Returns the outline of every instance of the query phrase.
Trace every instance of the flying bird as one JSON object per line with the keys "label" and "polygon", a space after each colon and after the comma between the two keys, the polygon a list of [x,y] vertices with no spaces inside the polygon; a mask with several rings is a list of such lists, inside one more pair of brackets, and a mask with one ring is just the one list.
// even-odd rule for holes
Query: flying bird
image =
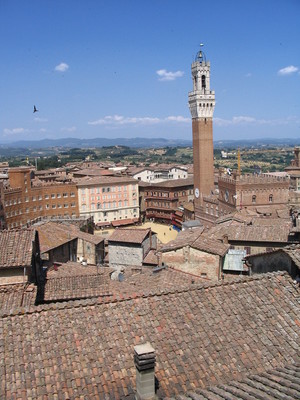
{"label": "flying bird", "polygon": [[38,110],[34,104],[34,108],[33,113],[38,112]]}

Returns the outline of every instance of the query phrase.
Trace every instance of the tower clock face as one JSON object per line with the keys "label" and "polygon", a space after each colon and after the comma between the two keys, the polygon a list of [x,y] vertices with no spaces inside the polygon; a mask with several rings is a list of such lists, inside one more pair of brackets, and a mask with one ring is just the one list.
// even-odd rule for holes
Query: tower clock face
{"label": "tower clock face", "polygon": [[198,198],[199,198],[199,195],[200,193],[198,188],[196,188],[195,191],[195,197]]}

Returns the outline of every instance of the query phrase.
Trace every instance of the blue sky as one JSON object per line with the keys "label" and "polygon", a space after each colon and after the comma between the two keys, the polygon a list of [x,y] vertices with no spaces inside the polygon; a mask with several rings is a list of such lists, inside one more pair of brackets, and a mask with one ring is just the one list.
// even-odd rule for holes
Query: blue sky
{"label": "blue sky", "polygon": [[[188,105],[188,92],[192,90],[191,65],[201,42],[207,59],[211,61],[211,88],[216,94],[216,104],[214,116],[214,139],[281,138],[300,138],[300,0],[112,0],[0,0],[0,143],[28,139],[75,137],[79,138],[108,137],[139,137],[192,138],[191,121]],[[33,104],[40,110],[33,114]]]}

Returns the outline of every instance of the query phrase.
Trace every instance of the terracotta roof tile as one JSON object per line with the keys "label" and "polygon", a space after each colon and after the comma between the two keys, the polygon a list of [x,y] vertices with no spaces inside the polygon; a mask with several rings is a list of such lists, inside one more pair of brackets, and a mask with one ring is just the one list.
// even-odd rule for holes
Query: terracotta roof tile
{"label": "terracotta roof tile", "polygon": [[108,243],[116,242],[131,243],[136,243],[141,244],[151,230],[150,228],[148,229],[116,229],[111,235],[108,239]]}
{"label": "terracotta roof tile", "polygon": [[99,235],[92,235],[86,232],[82,232],[79,228],[72,224],[64,223],[60,223],[48,221],[41,224],[37,224],[35,227],[39,233],[41,253],[44,253],[63,244],[79,238],[94,244],[96,245],[104,240],[103,236]]}
{"label": "terracotta roof tile", "polygon": [[36,231],[33,229],[23,229],[19,230],[8,230],[0,231],[0,268],[18,267],[22,267],[31,266],[32,260],[32,254],[33,248],[32,243],[34,240]]}
{"label": "terracotta roof tile", "polygon": [[252,254],[245,256],[246,261],[247,260],[252,260],[250,259],[254,258],[258,257],[262,255],[264,256],[268,256],[273,254],[282,252],[287,254],[292,260],[299,269],[300,269],[300,244],[293,244],[280,249],[277,249],[272,251],[256,253],[251,255]]}
{"label": "terracotta roof tile", "polygon": [[299,398],[300,388],[300,361],[298,360],[294,363],[288,364],[281,368],[276,368],[260,374],[250,376],[241,381],[232,381],[227,384],[211,387],[207,389],[199,389],[195,392],[191,392],[171,399],[175,400],[215,400],[229,400],[251,399],[264,400],[266,399],[273,400],[281,398],[290,400]]}
{"label": "terracotta roof tile", "polygon": [[195,240],[196,241],[191,244],[191,247],[195,248],[202,251],[221,256],[224,256],[227,252],[231,245],[223,243],[221,241],[207,237],[205,234],[203,234]]}
{"label": "terracotta roof tile", "polygon": [[180,231],[175,239],[162,246],[159,250],[163,252],[178,249],[187,246],[191,246],[199,236],[203,233],[204,229],[204,227],[197,227],[199,228],[187,229],[183,231]]}
{"label": "terracotta roof tile", "polygon": [[143,264],[156,265],[158,265],[158,257],[155,250],[150,250],[146,256],[143,261]]}
{"label": "terracotta roof tile", "polygon": [[71,224],[67,229],[67,227],[57,223],[51,221],[44,223],[35,225],[35,227],[39,233],[40,245],[41,253],[44,253],[52,249],[62,245],[73,240],[77,237],[74,233]]}
{"label": "terracotta roof tile", "polygon": [[86,186],[103,185],[116,184],[121,183],[119,184],[131,183],[135,183],[136,185],[137,181],[136,180],[130,177],[122,176],[118,177],[114,176],[102,176],[100,177],[91,177],[87,178],[77,179],[77,185],[78,187],[82,186]]}
{"label": "terracotta roof tile", "polygon": [[165,187],[170,188],[174,188],[186,186],[193,185],[193,178],[192,176],[185,179],[171,179],[169,180],[156,183],[152,183],[140,181],[138,181],[139,186],[147,187],[152,188],[156,187],[163,188]]}
{"label": "terracotta roof tile", "polygon": [[277,225],[250,225],[238,224],[236,225],[224,226],[220,225],[215,227],[212,227],[207,233],[208,236],[222,240],[223,236],[227,236],[230,241],[268,242],[287,243],[289,239],[290,226],[286,224],[282,224],[279,230]]}
{"label": "terracotta roof tile", "polygon": [[160,252],[165,252],[174,250],[188,246],[202,251],[221,256],[224,256],[229,249],[230,245],[222,243],[221,241],[210,237],[204,233],[203,234],[204,228],[202,227],[198,228],[195,228],[182,231],[177,235],[176,239],[170,242],[166,245],[160,248]]}
{"label": "terracotta roof tile", "polygon": [[[295,363],[299,349],[299,288],[294,285],[288,275],[275,273],[247,279],[238,279],[230,283],[199,286],[153,292],[145,296],[132,293],[131,299],[107,299],[106,303],[97,298],[40,306],[33,310],[21,310],[13,315],[4,316],[0,321],[0,354],[5,366],[1,371],[1,398],[71,398],[101,398],[133,399],[135,394],[135,369],[133,359],[133,346],[149,341],[156,350],[156,364],[155,375],[159,384],[158,397],[172,397],[198,388],[207,390],[205,396],[213,385],[228,385],[234,380],[244,380],[251,375],[260,374],[273,368],[278,368],[271,379],[273,386],[280,385],[281,380],[287,380],[291,389],[297,390],[298,380],[279,367]],[[227,398],[240,395],[248,382],[220,390],[229,390]]]}

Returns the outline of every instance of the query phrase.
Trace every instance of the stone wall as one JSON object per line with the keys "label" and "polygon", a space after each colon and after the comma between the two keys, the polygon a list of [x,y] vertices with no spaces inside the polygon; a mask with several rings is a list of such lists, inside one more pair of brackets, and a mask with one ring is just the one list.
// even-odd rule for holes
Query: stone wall
{"label": "stone wall", "polygon": [[129,266],[142,266],[143,258],[143,248],[140,246],[135,246],[133,245],[129,246],[125,244],[117,243],[119,244],[110,243],[108,247],[109,258],[109,262],[110,266],[118,268]]}
{"label": "stone wall", "polygon": [[78,238],[77,245],[77,261],[81,262],[81,259],[85,259],[87,262],[87,264],[91,264],[96,265],[96,258],[95,245],[91,243]]}
{"label": "stone wall", "polygon": [[8,269],[0,269],[0,285],[3,284],[23,283],[28,281],[28,267],[27,269],[25,277],[24,276],[24,268],[10,268]]}
{"label": "stone wall", "polygon": [[173,267],[182,271],[190,273],[207,278],[215,280],[220,278],[220,260],[219,256],[211,254],[186,246],[186,247],[177,250],[165,252],[162,253],[162,262],[171,267]]}
{"label": "stone wall", "polygon": [[148,235],[145,240],[144,240],[142,244],[143,250],[143,259],[145,256],[150,250],[152,243],[151,245],[150,235]]}
{"label": "stone wall", "polygon": [[250,243],[245,242],[244,244],[237,244],[233,242],[230,242],[230,243],[232,247],[233,248],[237,250],[246,250],[247,254],[251,254],[251,255],[263,253],[271,250],[275,250],[284,247],[284,243],[280,246],[273,245],[275,244],[271,242],[267,243],[263,243],[263,241],[259,246],[258,244]]}

